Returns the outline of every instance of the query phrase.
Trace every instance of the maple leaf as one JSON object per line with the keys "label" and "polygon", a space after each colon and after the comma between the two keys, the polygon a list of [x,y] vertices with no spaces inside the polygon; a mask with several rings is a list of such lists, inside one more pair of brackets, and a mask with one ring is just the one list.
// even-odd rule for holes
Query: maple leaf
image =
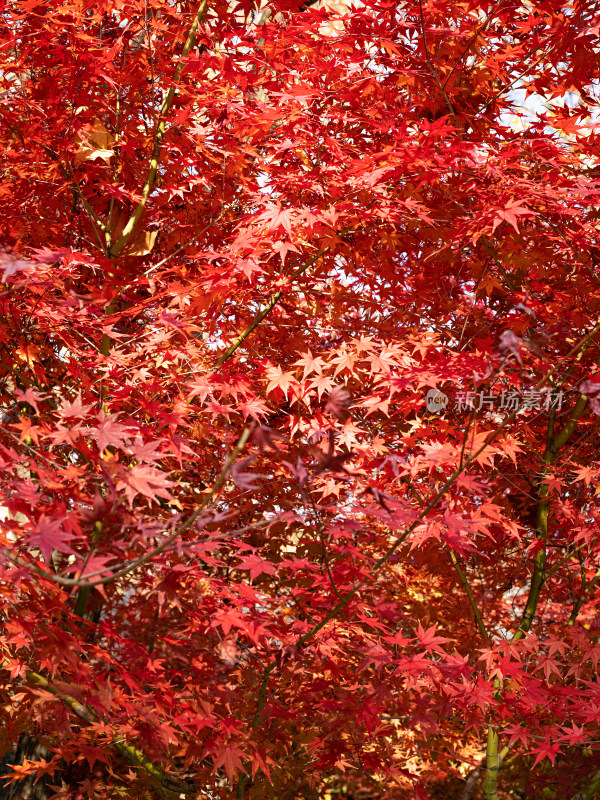
{"label": "maple leaf", "polygon": [[336,377],[342,372],[347,371],[351,374],[353,374],[355,364],[358,359],[358,355],[352,352],[343,351],[339,355],[334,357],[331,361],[332,364],[336,364],[336,368],[333,376]]}
{"label": "maple leaf", "polygon": [[57,411],[58,415],[63,419],[72,418],[77,418],[81,419],[85,417],[91,407],[90,405],[83,405],[82,402],[81,395],[78,395],[73,401],[65,400],[62,401],[60,406]]}
{"label": "maple leaf", "polygon": [[281,257],[282,265],[285,265],[285,259],[288,252],[292,252],[296,253],[300,252],[299,248],[289,242],[281,241],[277,241],[273,246],[274,251]]}
{"label": "maple leaf", "polygon": [[245,627],[244,622],[238,613],[234,611],[227,610],[225,611],[221,611],[215,615],[211,623],[212,627],[220,626],[222,629],[224,634],[227,635],[234,626],[241,629]]}
{"label": "maple leaf", "polygon": [[441,465],[454,463],[456,456],[456,447],[450,443],[433,442],[431,443],[424,443],[422,446],[426,459],[433,467]]}
{"label": "maple leaf", "polygon": [[560,739],[570,746],[584,742],[586,738],[586,730],[582,727],[577,726],[575,723],[571,723],[571,727],[561,727],[564,732]]}
{"label": "maple leaf", "polygon": [[308,351],[302,354],[303,357],[294,362],[293,366],[303,366],[303,381],[309,375],[314,372],[320,375],[322,374],[322,370],[324,363],[320,357],[314,357],[309,349]]}
{"label": "maple leaf", "polygon": [[585,486],[589,486],[591,482],[597,478],[598,474],[598,469],[587,466],[580,466],[575,472],[577,482],[578,481],[584,481]]}
{"label": "maple leaf", "polygon": [[56,764],[50,769],[47,761],[43,758],[38,758],[31,760],[24,758],[22,764],[12,764],[11,767],[12,774],[5,779],[8,785],[17,781],[22,781],[27,777],[39,773],[50,773],[59,768]]}
{"label": "maple leaf", "polygon": [[233,784],[234,777],[237,772],[245,773],[243,765],[243,760],[245,756],[244,752],[236,745],[227,744],[222,746],[213,758],[213,761],[215,770],[223,766],[230,784]]}
{"label": "maple leaf", "polygon": [[315,446],[310,445],[308,449],[310,453],[317,462],[317,464],[311,468],[317,474],[325,471],[338,472],[350,474],[343,465],[347,461],[352,459],[354,455],[352,452],[334,454],[334,432],[330,430],[328,440],[328,448],[326,452]]}
{"label": "maple leaf", "polygon": [[265,211],[261,215],[256,218],[256,222],[268,221],[268,231],[276,231],[281,225],[291,238],[292,234],[291,227],[293,218],[291,209],[283,209],[281,204],[267,206]]}
{"label": "maple leaf", "polygon": [[159,451],[161,444],[160,440],[144,442],[141,437],[137,436],[132,443],[127,446],[127,450],[138,462],[142,462],[152,464],[162,459],[162,455]]}
{"label": "maple leaf", "polygon": [[213,384],[209,376],[202,376],[195,379],[189,386],[191,390],[188,396],[188,400],[190,400],[197,396],[198,396],[203,403],[209,395],[211,395],[214,390]]}
{"label": "maple leaf", "polygon": [[379,670],[382,666],[392,662],[392,655],[379,644],[374,644],[366,650],[363,660],[360,666],[361,669],[373,665]]}
{"label": "maple leaf", "polygon": [[211,414],[212,421],[220,415],[224,416],[228,421],[233,411],[233,406],[217,402],[213,400],[206,403],[206,408]]}
{"label": "maple leaf", "polygon": [[516,466],[516,455],[523,452],[523,450],[515,438],[507,434],[501,441],[500,439],[498,443],[503,453],[509,456]]}
{"label": "maple leaf", "polygon": [[[491,466],[494,462],[495,453],[500,449],[496,446],[485,448],[475,459],[475,463],[483,465],[487,464]],[[473,454],[478,452],[487,439],[488,434],[485,430],[480,433],[478,433],[471,438],[471,443],[470,452]]]}
{"label": "maple leaf", "polygon": [[271,780],[271,775],[268,764],[275,765],[275,762],[263,751],[257,750],[253,752],[252,761],[252,778],[254,778],[259,768],[270,782]]}
{"label": "maple leaf", "polygon": [[330,414],[338,419],[342,417],[349,408],[351,403],[351,396],[347,389],[343,387],[334,387],[331,392],[325,407],[325,412]]}
{"label": "maple leaf", "polygon": [[551,655],[558,651],[562,655],[567,651],[568,647],[567,643],[561,639],[557,639],[553,637],[550,637],[545,640],[545,644],[548,648],[548,650]]}
{"label": "maple leaf", "polygon": [[502,210],[496,210],[496,215],[493,222],[492,229],[492,234],[503,221],[508,222],[519,234],[518,223],[518,216],[535,216],[533,212],[525,206],[521,205],[522,201],[511,199]]}
{"label": "maple leaf", "polygon": [[28,539],[31,546],[39,549],[47,563],[51,563],[51,554],[55,550],[61,553],[73,554],[74,552],[69,543],[74,538],[72,534],[65,530],[63,521],[49,517],[45,515],[41,515],[34,526],[28,533]]}
{"label": "maple leaf", "polygon": [[250,434],[249,441],[257,445],[261,452],[271,449],[276,451],[279,450],[278,442],[286,443],[288,441],[282,435],[268,426],[264,425],[255,425]]}
{"label": "maple leaf", "polygon": [[30,439],[37,445],[39,445],[39,436],[43,428],[34,425],[31,419],[26,417],[20,417],[18,425],[21,431],[19,435],[19,443]]}
{"label": "maple leaf", "polygon": [[478,681],[474,684],[470,682],[463,676],[462,681],[465,688],[465,693],[469,703],[478,707],[484,712],[493,702],[494,698],[494,687],[491,682],[483,681]]}
{"label": "maple leaf", "polygon": [[0,267],[3,271],[2,282],[6,283],[8,279],[19,271],[32,269],[34,265],[30,262],[20,259],[13,254],[0,248]]}
{"label": "maple leaf", "polygon": [[279,389],[286,397],[290,387],[297,384],[297,383],[292,373],[283,372],[283,370],[278,366],[274,366],[267,369],[267,377],[270,379],[266,389],[267,394]]}
{"label": "maple leaf", "polygon": [[600,415],[600,378],[596,377],[584,381],[579,387],[580,393],[588,397],[589,404],[591,409],[595,414]]}
{"label": "maple leaf", "polygon": [[311,381],[310,386],[317,389],[318,396],[320,400],[324,392],[332,390],[334,386],[334,381],[329,377],[320,373],[318,376]]}
{"label": "maple leaf", "polygon": [[260,274],[266,271],[257,263],[256,259],[250,257],[245,259],[240,259],[238,262],[238,268],[246,277],[250,281],[252,280],[255,273]]}
{"label": "maple leaf", "polygon": [[31,387],[30,387],[25,391],[16,389],[14,394],[15,398],[18,402],[25,402],[32,406],[37,414],[39,414],[39,408],[38,403],[45,399],[47,396],[39,392]]}
{"label": "maple leaf", "polygon": [[557,755],[561,753],[560,744],[547,737],[538,747],[532,749],[531,752],[536,755],[534,766],[547,757],[553,765]]}
{"label": "maple leaf", "polygon": [[258,488],[257,479],[262,478],[267,478],[268,476],[255,473],[246,472],[245,469],[251,465],[256,460],[256,456],[249,456],[241,460],[235,462],[230,472],[231,477],[237,487],[243,490],[249,490]]}
{"label": "maple leaf", "polygon": [[368,495],[372,496],[374,501],[387,511],[389,513],[391,513],[391,509],[389,505],[388,506],[388,501],[392,501],[395,499],[390,496],[385,494],[375,487],[367,487],[363,493],[363,496]]}
{"label": "maple leaf", "polygon": [[377,395],[373,395],[365,399],[358,404],[358,407],[365,408],[367,409],[367,417],[379,411],[383,412],[387,417],[389,414],[389,407],[391,400],[390,396],[385,397],[378,394]]}
{"label": "maple leaf", "polygon": [[145,465],[136,465],[129,469],[121,480],[117,482],[117,488],[123,489],[130,505],[133,505],[133,500],[137,494],[141,494],[151,500],[162,498],[169,501],[174,500],[168,489],[176,484],[167,479],[164,473],[154,467]]}
{"label": "maple leaf", "polygon": [[290,471],[296,481],[297,484],[301,491],[303,491],[308,478],[308,473],[302,460],[299,456],[295,465],[294,465],[289,462],[285,461],[282,462]]}
{"label": "maple leaf", "polygon": [[547,488],[548,493],[554,491],[560,495],[563,482],[564,481],[553,475],[545,478],[543,483]]}
{"label": "maple leaf", "polygon": [[250,416],[258,422],[260,421],[260,417],[266,416],[268,412],[268,408],[264,402],[258,398],[251,398],[239,403],[237,407],[242,414],[245,420]]}
{"label": "maple leaf", "polygon": [[98,446],[99,450],[103,450],[110,445],[117,448],[123,448],[126,443],[125,435],[130,431],[129,427],[116,421],[116,415],[111,415],[107,416],[102,411],[98,418],[100,423],[97,427],[91,428],[90,431]]}
{"label": "maple leaf", "polygon": [[257,555],[250,555],[240,561],[237,566],[238,569],[249,570],[250,580],[252,581],[261,574],[273,575],[276,571],[274,565],[268,561],[266,561]]}
{"label": "maple leaf", "polygon": [[547,656],[541,656],[538,662],[537,669],[538,671],[543,670],[546,681],[550,680],[550,676],[554,673],[560,677],[561,673],[558,668],[556,660],[549,655]]}
{"label": "maple leaf", "polygon": [[440,645],[452,640],[448,638],[436,636],[436,624],[426,629],[423,628],[420,622],[419,622],[416,634],[421,645],[427,650],[433,650],[437,652],[444,652]]}
{"label": "maple leaf", "polygon": [[504,355],[510,354],[514,356],[518,363],[522,363],[520,351],[520,339],[510,330],[506,330],[501,334],[499,345],[500,352]]}

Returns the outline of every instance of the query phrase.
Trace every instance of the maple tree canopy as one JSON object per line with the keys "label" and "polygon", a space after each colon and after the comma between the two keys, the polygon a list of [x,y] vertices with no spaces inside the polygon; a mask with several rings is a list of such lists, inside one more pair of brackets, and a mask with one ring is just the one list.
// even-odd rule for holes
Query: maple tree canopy
{"label": "maple tree canopy", "polygon": [[600,459],[600,153],[598,132],[600,6],[595,0],[281,0],[258,8],[246,0],[7,0],[1,5],[0,248],[0,701],[2,712],[0,798],[149,798],[467,800],[595,798],[600,795]]}

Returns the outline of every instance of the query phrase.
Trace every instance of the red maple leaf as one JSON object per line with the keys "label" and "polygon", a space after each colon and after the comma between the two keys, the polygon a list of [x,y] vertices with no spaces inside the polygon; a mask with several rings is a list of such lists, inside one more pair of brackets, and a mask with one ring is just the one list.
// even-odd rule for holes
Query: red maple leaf
{"label": "red maple leaf", "polygon": [[74,538],[72,534],[65,530],[64,524],[64,520],[50,518],[45,515],[41,515],[34,526],[28,533],[28,539],[31,546],[39,549],[47,563],[51,563],[51,554],[55,550],[61,553],[72,554],[74,552],[69,543]]}

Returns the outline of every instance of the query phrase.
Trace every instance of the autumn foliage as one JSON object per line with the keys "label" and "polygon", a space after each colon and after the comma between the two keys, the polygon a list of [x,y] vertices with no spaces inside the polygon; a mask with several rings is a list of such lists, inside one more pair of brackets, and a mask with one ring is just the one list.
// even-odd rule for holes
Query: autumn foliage
{"label": "autumn foliage", "polygon": [[[248,0],[5,0],[1,12],[0,241],[0,695],[3,798],[35,795],[62,798],[385,798],[389,800],[592,798],[600,794],[600,489],[600,217],[599,64],[600,9],[594,0],[362,0],[276,3],[257,8]],[[33,756],[22,757],[25,740],[37,742]]]}

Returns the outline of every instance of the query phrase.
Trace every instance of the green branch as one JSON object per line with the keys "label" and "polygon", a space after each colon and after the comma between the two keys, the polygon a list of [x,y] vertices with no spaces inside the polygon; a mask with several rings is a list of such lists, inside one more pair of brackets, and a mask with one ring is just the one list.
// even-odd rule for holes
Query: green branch
{"label": "green branch", "polygon": [[497,782],[499,770],[506,756],[510,750],[510,746],[505,746],[499,753],[498,748],[498,735],[495,729],[489,725],[488,730],[486,753],[486,771],[483,786],[483,791],[485,800],[499,800],[499,796],[497,788]]}
{"label": "green branch", "polygon": [[[141,199],[125,226],[120,237],[110,248],[108,253],[109,257],[116,258],[127,244],[134,229],[145,210],[149,196],[154,185],[162,153],[162,145],[166,129],[167,117],[171,109],[178,88],[174,85],[164,94],[155,133],[153,148],[145,182],[141,194]],[[187,56],[196,43],[196,36],[197,30],[207,8],[208,0],[202,0],[191,26],[180,57],[180,61],[176,68],[173,80],[175,84],[179,78],[184,67],[183,59]]]}
{"label": "green branch", "polygon": [[[147,758],[143,752],[122,738],[114,738],[112,743],[119,753],[131,763],[144,769],[153,781],[161,796],[170,800],[174,794],[178,796],[182,794],[194,794],[198,793],[198,787],[190,782],[166,775],[164,770]],[[29,669],[25,676],[29,683],[39,686],[65,703],[77,716],[88,724],[95,724],[98,720],[97,715],[73,697],[57,689],[42,675]]]}
{"label": "green branch", "polygon": [[545,570],[547,558],[545,543],[547,539],[549,506],[548,484],[543,482],[543,478],[548,475],[558,453],[566,444],[574,432],[581,416],[585,410],[588,400],[586,395],[581,394],[574,407],[569,419],[561,431],[553,437],[552,441],[546,447],[543,457],[544,464],[538,484],[538,500],[536,516],[536,526],[538,537],[544,543],[537,552],[534,563],[534,568],[530,584],[528,595],[519,626],[511,639],[511,643],[515,642],[522,638],[530,629],[534,619],[539,601],[541,590],[546,580]]}
{"label": "green branch", "polygon": [[[536,554],[528,595],[519,626],[510,641],[513,643],[524,637],[530,629],[536,614],[542,588],[546,580],[545,570],[547,557],[545,543],[547,539],[549,506],[548,484],[543,482],[543,478],[548,475],[558,453],[567,443],[575,430],[579,419],[587,406],[588,398],[582,394],[578,399],[568,420],[562,430],[547,443],[543,457],[543,465],[538,485],[538,499],[536,515],[536,527],[537,533],[543,544]],[[490,725],[488,732],[486,755],[486,770],[483,787],[485,800],[499,800],[497,786],[498,774],[506,749],[498,754],[498,735]],[[590,337],[580,349],[589,345]]]}
{"label": "green branch", "polygon": [[480,612],[475,600],[471,587],[466,576],[459,563],[453,550],[448,549],[452,563],[465,590],[475,618],[478,629],[485,642],[489,641],[489,637]]}
{"label": "green branch", "polygon": [[[217,362],[218,366],[224,364],[235,352],[244,341],[260,324],[273,309],[283,295],[283,290],[281,289],[269,299],[265,308],[257,314],[251,324],[239,335],[225,352],[221,356]],[[291,281],[295,281],[299,277],[311,266],[332,248],[328,246],[302,264],[291,276]]]}

